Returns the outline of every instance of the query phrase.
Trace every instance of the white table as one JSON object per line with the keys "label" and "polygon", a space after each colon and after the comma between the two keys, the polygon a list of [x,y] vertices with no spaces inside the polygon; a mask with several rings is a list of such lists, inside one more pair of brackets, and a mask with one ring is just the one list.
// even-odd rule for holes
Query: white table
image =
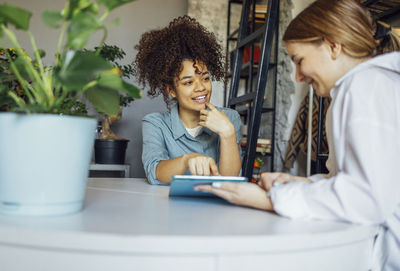
{"label": "white table", "polygon": [[89,180],[84,210],[77,214],[55,217],[14,217],[0,216],[0,270],[4,271],[35,270],[45,271],[110,270],[163,270],[199,270],[203,271],[238,270],[341,270],[367,270],[372,249],[373,238],[378,230],[374,227],[365,227],[342,223],[332,223],[316,221],[296,221],[280,217],[272,213],[231,205],[219,199],[195,198],[168,198],[169,186],[152,186],[140,179],[109,179],[95,178]]}

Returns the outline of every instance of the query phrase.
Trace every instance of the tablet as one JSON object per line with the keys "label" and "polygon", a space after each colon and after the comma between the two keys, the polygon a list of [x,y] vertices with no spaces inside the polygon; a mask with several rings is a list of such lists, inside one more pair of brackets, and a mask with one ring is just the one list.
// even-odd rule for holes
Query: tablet
{"label": "tablet", "polygon": [[208,192],[200,191],[195,191],[194,187],[198,185],[206,184],[210,185],[214,182],[246,182],[248,181],[247,177],[227,176],[206,176],[184,175],[176,175],[172,177],[170,186],[169,197],[178,196],[190,196],[213,197],[217,197],[213,194]]}

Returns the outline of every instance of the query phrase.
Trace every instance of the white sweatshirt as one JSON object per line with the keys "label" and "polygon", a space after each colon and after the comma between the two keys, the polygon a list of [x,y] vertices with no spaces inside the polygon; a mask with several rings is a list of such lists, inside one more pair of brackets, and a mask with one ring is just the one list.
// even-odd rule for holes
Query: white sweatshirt
{"label": "white sweatshirt", "polygon": [[327,113],[326,124],[329,153],[327,164],[330,174],[310,176],[314,183],[296,182],[272,188],[271,196],[276,212],[286,217],[341,221],[364,224],[379,224],[387,229],[386,237],[388,258],[384,270],[400,270],[400,53],[396,52],[375,57],[358,65],[338,80],[330,92],[332,101]]}

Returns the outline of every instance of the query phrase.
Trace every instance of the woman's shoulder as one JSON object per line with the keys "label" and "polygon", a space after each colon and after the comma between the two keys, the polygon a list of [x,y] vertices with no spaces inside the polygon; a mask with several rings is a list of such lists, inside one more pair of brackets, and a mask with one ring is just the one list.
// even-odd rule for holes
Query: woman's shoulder
{"label": "woman's shoulder", "polygon": [[[398,84],[400,81],[400,52],[393,52],[377,56],[360,64],[354,68],[339,80],[336,84],[337,87],[344,86],[362,86],[364,92],[367,89],[373,90],[373,86],[379,86],[383,87],[387,85],[391,85],[393,83]],[[351,88],[352,92],[358,90],[358,88]]]}
{"label": "woman's shoulder", "polygon": [[154,113],[150,113],[144,116],[142,120],[144,122],[149,122],[155,124],[159,124],[164,123],[162,124],[169,123],[170,121],[170,113],[168,112],[152,112]]}

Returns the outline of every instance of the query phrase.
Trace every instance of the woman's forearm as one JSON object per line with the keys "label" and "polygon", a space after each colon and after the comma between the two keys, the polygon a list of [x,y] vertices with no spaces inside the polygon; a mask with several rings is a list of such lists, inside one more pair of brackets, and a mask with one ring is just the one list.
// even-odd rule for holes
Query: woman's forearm
{"label": "woman's forearm", "polygon": [[219,170],[220,174],[224,176],[236,176],[239,174],[241,167],[241,159],[239,149],[235,132],[232,133],[232,134],[224,136],[220,136],[220,149]]}
{"label": "woman's forearm", "polygon": [[163,183],[170,183],[171,181],[171,177],[174,175],[181,175],[185,173],[188,169],[187,162],[188,157],[189,158],[190,154],[186,154],[172,159],[160,161],[156,168],[156,176],[159,181]]}

